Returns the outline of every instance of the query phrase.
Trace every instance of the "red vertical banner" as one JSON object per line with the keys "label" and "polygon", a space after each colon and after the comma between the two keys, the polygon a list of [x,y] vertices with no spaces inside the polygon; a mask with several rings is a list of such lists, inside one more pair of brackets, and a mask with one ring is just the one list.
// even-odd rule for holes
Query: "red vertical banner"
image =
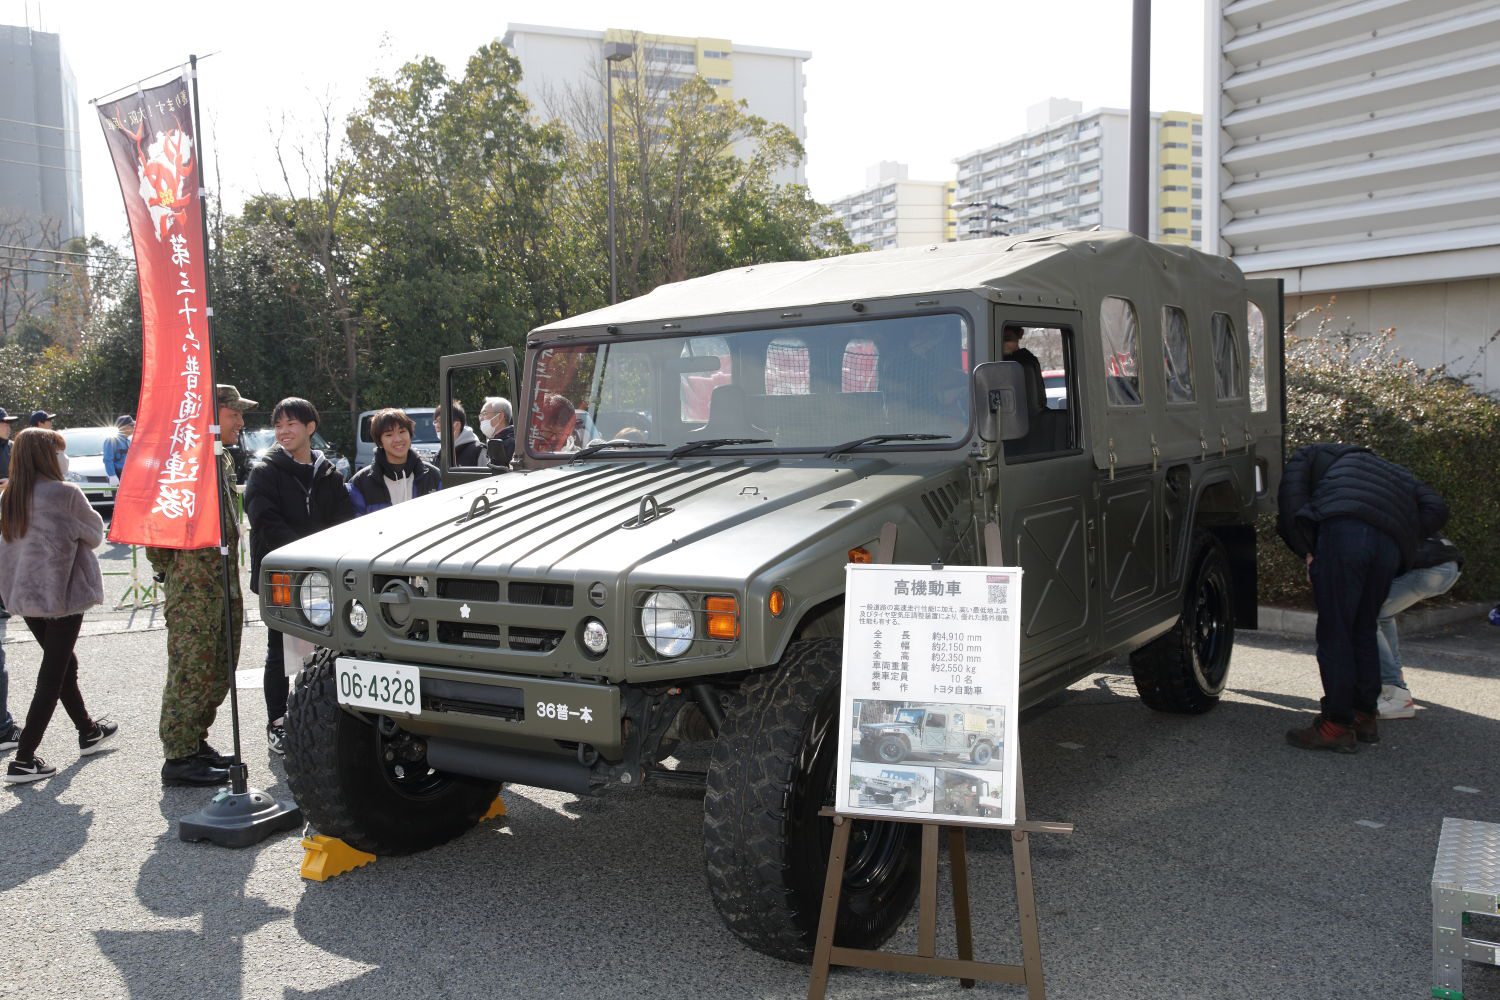
{"label": "red vertical banner", "polygon": [[189,82],[185,77],[98,107],[126,207],[137,266],[142,318],[143,346],[142,377],[135,436],[126,459],[108,538],[116,542],[183,549],[212,547],[220,543],[220,516],[212,425],[217,422],[206,289],[199,151],[195,136]]}

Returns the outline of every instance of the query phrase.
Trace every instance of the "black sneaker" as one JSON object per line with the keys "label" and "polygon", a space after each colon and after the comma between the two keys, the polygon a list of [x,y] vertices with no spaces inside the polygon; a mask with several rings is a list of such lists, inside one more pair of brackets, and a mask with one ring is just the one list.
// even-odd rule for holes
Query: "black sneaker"
{"label": "black sneaker", "polygon": [[56,773],[56,768],[45,763],[41,757],[34,757],[29,761],[11,760],[3,780],[8,783],[25,783],[43,780],[52,776]]}
{"label": "black sneaker", "polygon": [[116,734],[119,726],[112,721],[104,720],[96,720],[92,730],[85,734],[80,734],[79,738],[80,756],[86,756],[102,752],[114,748],[108,743]]}
{"label": "black sneaker", "polygon": [[22,736],[22,727],[12,721],[4,731],[0,731],[0,750],[14,749],[18,746]]}
{"label": "black sneaker", "polygon": [[196,757],[209,763],[213,768],[228,768],[234,761],[233,756],[220,753],[204,739],[200,744]]}
{"label": "black sneaker", "polygon": [[284,757],[286,752],[285,746],[287,738],[286,728],[283,724],[270,723],[267,727],[267,741],[270,751]]}

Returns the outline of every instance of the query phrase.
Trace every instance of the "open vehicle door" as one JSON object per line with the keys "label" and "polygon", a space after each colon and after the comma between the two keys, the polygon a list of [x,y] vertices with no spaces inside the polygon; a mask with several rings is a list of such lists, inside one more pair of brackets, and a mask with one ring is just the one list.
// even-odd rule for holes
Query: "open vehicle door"
{"label": "open vehicle door", "polygon": [[[497,348],[441,357],[440,362],[440,405],[445,409],[455,401],[462,405],[468,418],[468,426],[478,434],[478,415],[485,399],[497,396],[510,402],[513,420],[518,417],[517,366],[515,352],[513,348]],[[451,434],[444,434],[438,454],[438,463],[444,486],[459,485],[509,471],[509,463],[503,460],[501,441],[481,441],[485,464],[460,466],[455,463]]]}
{"label": "open vehicle door", "polygon": [[1247,330],[1250,353],[1249,388],[1251,408],[1250,425],[1255,435],[1257,510],[1262,513],[1274,513],[1279,480],[1284,459],[1284,435],[1286,411],[1284,347],[1283,280],[1277,279],[1247,279]]}

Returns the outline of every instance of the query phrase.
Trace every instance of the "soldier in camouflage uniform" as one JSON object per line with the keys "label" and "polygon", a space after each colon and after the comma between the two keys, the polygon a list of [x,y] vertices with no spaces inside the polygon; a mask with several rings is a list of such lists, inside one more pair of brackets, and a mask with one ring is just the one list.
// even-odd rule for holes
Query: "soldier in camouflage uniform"
{"label": "soldier in camouflage uniform", "polygon": [[[186,550],[151,548],[146,551],[152,565],[165,581],[165,615],[168,631],[168,675],[163,694],[160,730],[165,759],[161,774],[164,785],[214,786],[227,783],[230,758],[219,754],[206,742],[206,735],[228,690],[222,558],[217,548]],[[235,497],[235,474],[230,454],[219,454],[219,500],[224,544],[230,550],[232,632],[227,653],[237,664],[244,609],[239,586],[238,545],[239,530]],[[244,423],[242,414],[256,405],[255,401],[242,398],[233,385],[216,386],[220,439],[225,446],[235,445]]]}

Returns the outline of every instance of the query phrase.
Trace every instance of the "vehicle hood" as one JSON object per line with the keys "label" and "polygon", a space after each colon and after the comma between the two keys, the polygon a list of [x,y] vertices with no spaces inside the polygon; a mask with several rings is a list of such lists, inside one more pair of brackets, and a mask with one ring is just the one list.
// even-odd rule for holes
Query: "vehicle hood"
{"label": "vehicle hood", "polygon": [[929,462],[914,463],[907,453],[898,467],[882,457],[855,456],[848,460],[765,457],[577,463],[527,472],[504,474],[439,492],[339,525],[285,546],[266,559],[269,567],[326,566],[331,555],[340,555],[342,566],[403,573],[587,582],[632,573],[666,584],[682,581],[745,581],[768,563],[854,521],[875,525],[854,544],[870,540],[879,528],[873,518],[883,505],[903,492],[923,492],[963,466],[958,453],[946,453]]}

